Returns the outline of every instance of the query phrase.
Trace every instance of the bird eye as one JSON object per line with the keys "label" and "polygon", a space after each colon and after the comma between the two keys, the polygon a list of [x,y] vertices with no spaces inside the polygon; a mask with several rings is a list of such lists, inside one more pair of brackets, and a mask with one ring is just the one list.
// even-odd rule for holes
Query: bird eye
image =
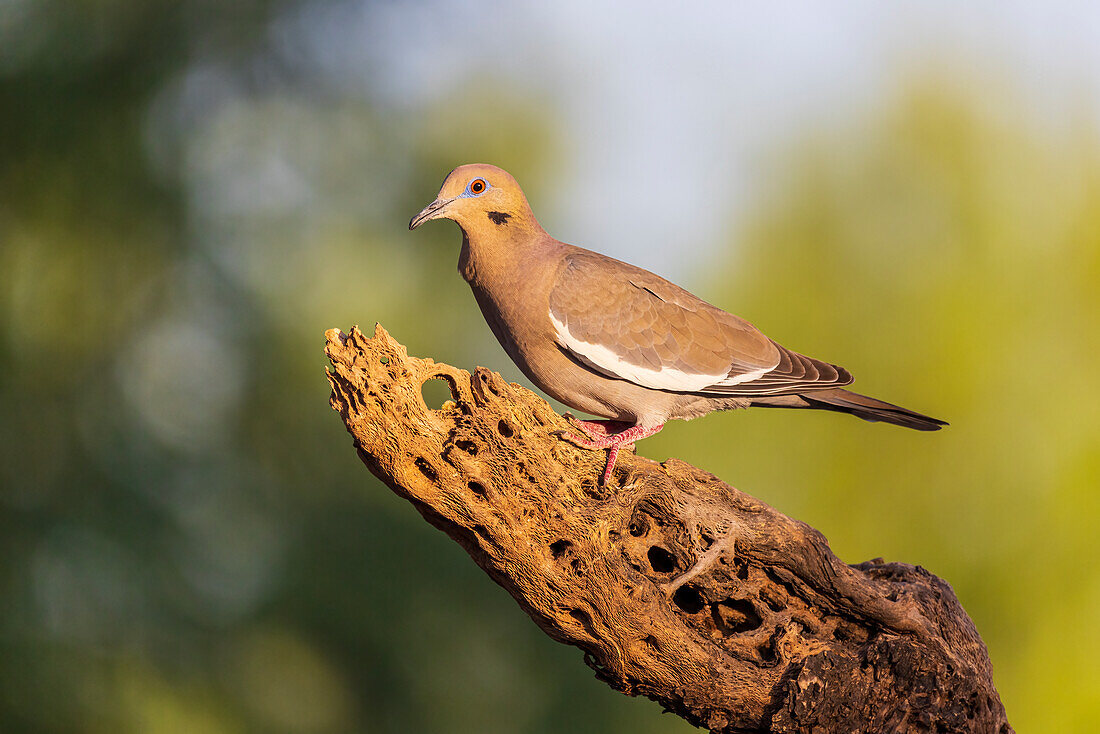
{"label": "bird eye", "polygon": [[484,192],[486,188],[486,182],[481,179],[475,179],[470,183],[469,188],[471,192],[476,195]]}

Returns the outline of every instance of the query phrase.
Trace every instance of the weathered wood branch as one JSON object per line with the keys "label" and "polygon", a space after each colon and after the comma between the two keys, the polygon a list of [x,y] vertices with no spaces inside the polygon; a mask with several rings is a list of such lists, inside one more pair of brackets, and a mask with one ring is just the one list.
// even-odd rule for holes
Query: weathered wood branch
{"label": "weathered wood branch", "polygon": [[[646,695],[692,723],[715,732],[1011,732],[994,684],[986,648],[948,584],[919,567],[877,560],[850,566],[835,558],[821,533],[675,458],[661,464],[623,452],[611,488],[597,485],[605,454],[576,447],[553,433],[569,426],[542,398],[482,367],[473,373],[409,355],[379,326],[373,338],[331,330],[326,334],[333,408],[340,413],[367,468],[452,538],[554,639],[580,647],[597,676],[619,692]],[[422,383],[437,378],[448,382],[453,399],[435,411],[424,405]]]}

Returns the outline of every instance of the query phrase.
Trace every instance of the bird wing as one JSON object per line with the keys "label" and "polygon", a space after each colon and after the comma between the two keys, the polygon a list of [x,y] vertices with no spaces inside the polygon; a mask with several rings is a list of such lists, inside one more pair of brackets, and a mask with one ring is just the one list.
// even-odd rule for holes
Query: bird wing
{"label": "bird wing", "polygon": [[656,390],[729,396],[773,395],[839,386],[852,382],[844,369],[794,353],[773,342],[748,322],[715,307],[674,284],[647,271],[596,253],[580,250],[567,255],[550,295],[549,314],[560,348],[584,366],[606,376],[626,380]]}

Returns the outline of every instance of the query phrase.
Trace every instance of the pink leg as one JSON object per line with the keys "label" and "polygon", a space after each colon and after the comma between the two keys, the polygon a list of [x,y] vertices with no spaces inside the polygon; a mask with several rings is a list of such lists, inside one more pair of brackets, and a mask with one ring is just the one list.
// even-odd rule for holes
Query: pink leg
{"label": "pink leg", "polygon": [[[621,447],[631,445],[636,441],[656,434],[663,428],[663,424],[653,427],[647,427],[636,425],[614,434],[606,432],[605,426],[600,424],[599,429],[603,429],[604,435],[587,439],[569,434],[562,434],[576,444],[584,448],[597,449],[610,449],[601,484],[607,484],[610,478],[617,459],[618,452]],[[593,422],[582,422],[586,429]],[[604,423],[615,423],[609,421]]]}

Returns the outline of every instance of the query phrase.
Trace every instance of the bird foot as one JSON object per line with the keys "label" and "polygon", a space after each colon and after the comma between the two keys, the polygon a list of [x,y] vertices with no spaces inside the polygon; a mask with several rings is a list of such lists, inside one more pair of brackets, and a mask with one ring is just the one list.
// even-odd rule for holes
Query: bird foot
{"label": "bird foot", "polygon": [[[609,481],[616,462],[619,450],[624,447],[630,447],[638,440],[654,435],[663,428],[663,424],[655,427],[648,427],[636,425],[614,433],[610,432],[610,427],[628,425],[622,422],[612,421],[582,421],[574,419],[574,424],[583,432],[590,435],[586,438],[563,431],[556,431],[555,435],[568,440],[578,447],[592,449],[610,449],[600,484],[605,486]],[[599,433],[603,435],[592,435]]]}

